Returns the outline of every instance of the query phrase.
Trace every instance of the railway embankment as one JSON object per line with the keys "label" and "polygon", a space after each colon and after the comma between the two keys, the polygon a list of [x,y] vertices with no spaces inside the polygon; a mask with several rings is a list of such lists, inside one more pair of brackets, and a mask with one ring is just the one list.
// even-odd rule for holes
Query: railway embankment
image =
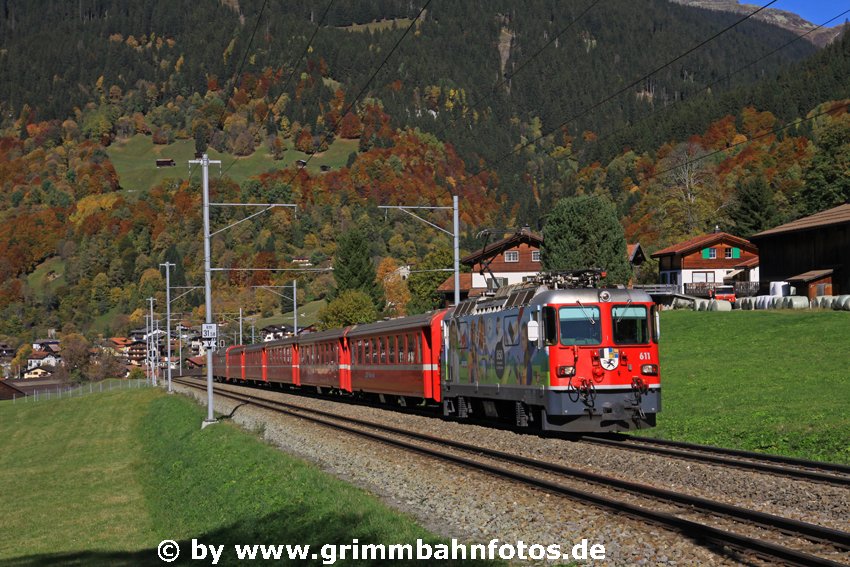
{"label": "railway embankment", "polygon": [[0,500],[0,515],[8,527],[0,541],[0,564],[22,566],[52,564],[107,565],[163,565],[156,555],[159,542],[169,539],[179,544],[183,560],[192,557],[192,539],[226,548],[217,565],[237,564],[233,545],[262,544],[345,544],[357,539],[368,543],[441,542],[406,515],[390,509],[373,496],[320,471],[317,467],[291,457],[226,421],[200,431],[204,410],[182,396],[169,396],[158,389],[143,389],[26,404],[3,402],[0,408],[0,481],[5,496]]}

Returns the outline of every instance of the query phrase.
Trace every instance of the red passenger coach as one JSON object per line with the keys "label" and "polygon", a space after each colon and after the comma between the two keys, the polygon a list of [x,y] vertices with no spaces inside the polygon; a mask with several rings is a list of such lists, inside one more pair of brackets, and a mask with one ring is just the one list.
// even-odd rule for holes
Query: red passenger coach
{"label": "red passenger coach", "polygon": [[257,344],[243,347],[244,368],[243,375],[243,379],[255,381],[260,381],[264,382],[268,381],[267,372],[266,356],[267,356],[266,350],[264,344]]}
{"label": "red passenger coach", "polygon": [[318,388],[337,389],[350,391],[347,377],[348,371],[348,355],[345,347],[344,336],[346,329],[333,330],[307,334],[298,339],[298,372],[301,386],[313,386]]}
{"label": "red passenger coach", "polygon": [[351,327],[346,334],[351,361],[350,390],[356,392],[387,394],[439,401],[441,397],[439,363],[441,343],[441,323],[446,311]]}
{"label": "red passenger coach", "polygon": [[295,347],[294,339],[287,339],[284,341],[277,341],[270,343],[264,343],[264,348],[266,355],[265,367],[267,380],[273,382],[296,385],[300,385],[298,373],[298,359]]}
{"label": "red passenger coach", "polygon": [[231,346],[226,349],[225,354],[225,378],[228,380],[243,380],[245,379],[244,375],[243,352],[244,347],[240,346]]}

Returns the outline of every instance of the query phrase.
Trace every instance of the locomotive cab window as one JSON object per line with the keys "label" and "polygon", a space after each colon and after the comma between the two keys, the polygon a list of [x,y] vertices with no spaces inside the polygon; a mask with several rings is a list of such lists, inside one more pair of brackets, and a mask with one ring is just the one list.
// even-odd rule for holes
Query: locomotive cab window
{"label": "locomotive cab window", "polygon": [[614,342],[618,344],[646,344],[650,342],[649,328],[647,314],[647,309],[643,306],[616,305],[612,307],[612,317]]}
{"label": "locomotive cab window", "polygon": [[601,333],[600,310],[598,306],[579,305],[581,306],[560,307],[559,311],[560,333],[560,341],[562,345],[596,345],[601,343]]}

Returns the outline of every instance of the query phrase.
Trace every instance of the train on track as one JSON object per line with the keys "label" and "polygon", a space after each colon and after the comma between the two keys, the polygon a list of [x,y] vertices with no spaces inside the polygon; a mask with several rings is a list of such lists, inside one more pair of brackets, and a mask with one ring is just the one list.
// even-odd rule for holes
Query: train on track
{"label": "train on track", "polygon": [[260,344],[232,346],[213,355],[213,373],[217,380],[366,398],[404,406],[441,406],[444,416],[513,423],[517,426],[568,432],[620,431],[653,426],[661,408],[658,345],[659,331],[658,314],[651,298],[641,290],[598,287],[601,270],[543,273],[521,284],[506,286],[481,297],[469,299],[456,306],[425,314],[307,334]]}

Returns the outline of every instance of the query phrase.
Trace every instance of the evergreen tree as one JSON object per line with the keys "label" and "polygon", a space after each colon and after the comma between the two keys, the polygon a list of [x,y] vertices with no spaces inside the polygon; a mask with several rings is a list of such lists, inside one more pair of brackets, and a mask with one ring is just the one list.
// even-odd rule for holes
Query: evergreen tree
{"label": "evergreen tree", "polygon": [[383,309],[383,291],[376,281],[376,271],[369,253],[369,242],[363,233],[356,229],[343,233],[339,238],[333,265],[336,288],[333,296],[338,296],[348,290],[360,290],[367,294],[378,309]]}
{"label": "evergreen tree", "polygon": [[746,238],[756,233],[774,227],[779,221],[779,213],[777,209],[772,191],[764,177],[759,176],[746,182],[740,187],[736,206],[731,213],[731,218],[735,222],[737,235]]}
{"label": "evergreen tree", "polygon": [[548,216],[544,228],[544,241],[541,248],[541,260],[544,270],[572,270],[586,268],[603,268],[608,274],[606,281],[610,283],[626,283],[631,277],[631,268],[628,262],[624,231],[617,218],[615,208],[609,201],[597,196],[581,196],[559,200]]}
{"label": "evergreen tree", "polygon": [[832,119],[824,126],[814,133],[818,148],[805,175],[806,185],[803,189],[802,193],[807,213],[812,214],[850,201],[850,140],[850,114],[845,113],[838,118]]}

